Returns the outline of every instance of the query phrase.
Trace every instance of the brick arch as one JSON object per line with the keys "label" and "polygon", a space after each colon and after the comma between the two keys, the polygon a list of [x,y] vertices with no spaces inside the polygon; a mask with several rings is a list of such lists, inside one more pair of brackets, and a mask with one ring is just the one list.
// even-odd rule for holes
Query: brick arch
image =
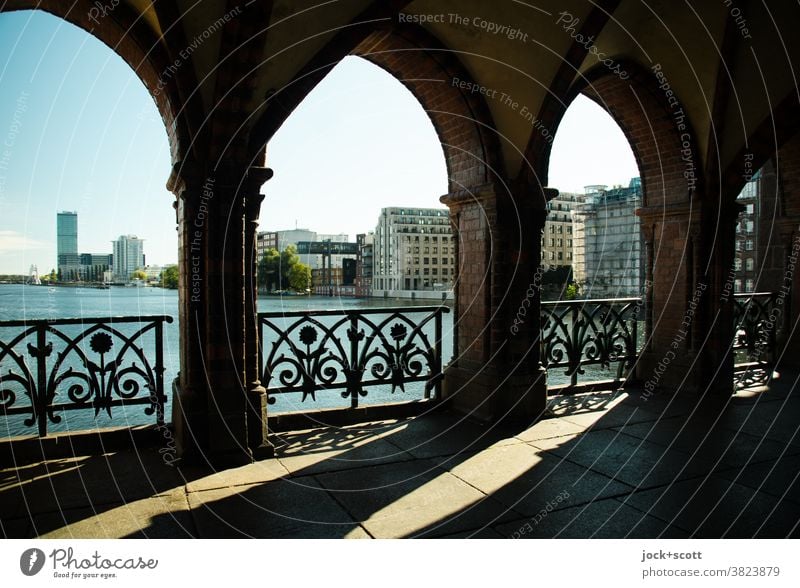
{"label": "brick arch", "polygon": [[750,158],[753,171],[760,169],[777,155],[776,169],[786,181],[792,182],[800,194],[800,118],[800,99],[796,91],[787,95],[760,124],[751,135],[746,143],[741,146],[737,154],[721,175],[721,191],[724,198],[731,200],[736,198],[747,181],[743,174],[745,158]]}
{"label": "brick arch", "polygon": [[[622,70],[629,75],[624,80],[601,65],[592,69],[571,88],[556,119],[558,123],[578,93],[588,97],[608,112],[623,132],[633,152],[641,176],[643,193],[643,206],[684,203],[689,201],[693,192],[702,190],[702,169],[693,128],[687,115],[681,121],[676,115],[681,106],[679,96],[677,106],[671,107],[666,92],[660,88],[653,72],[632,61],[620,61]],[[546,179],[552,145],[544,142],[538,171]],[[686,173],[694,173],[694,179],[686,177]],[[684,160],[684,155],[689,155],[690,162]],[[679,129],[679,123],[685,126]]]}
{"label": "brick arch", "polygon": [[471,83],[471,78],[454,54],[444,49],[438,41],[420,29],[413,27],[402,27],[389,32],[377,31],[367,37],[351,52],[380,67],[397,79],[414,95],[428,115],[440,139],[446,161],[450,193],[491,182],[495,173],[504,175],[499,146],[492,118],[487,106],[481,97],[464,91],[458,87],[460,81]]}
{"label": "brick arch", "polygon": [[388,8],[382,5],[367,10],[353,21],[358,24],[339,32],[302,68],[289,84],[269,92],[260,116],[250,134],[250,150],[255,153],[263,147],[313,88],[346,56],[355,54],[382,68],[406,86],[429,116],[443,148],[448,174],[450,192],[487,184],[497,175],[506,176],[491,114],[482,97],[471,94],[453,84],[454,78],[472,84],[471,78],[454,53],[448,50],[436,39],[417,25],[375,25],[378,16],[386,17]]}
{"label": "brick arch", "polygon": [[170,62],[157,37],[139,15],[122,1],[102,19],[94,15],[95,3],[88,0],[77,0],[66,2],[59,0],[9,0],[0,5],[0,12],[24,10],[40,10],[75,25],[101,41],[125,61],[149,91],[161,115],[168,138],[173,164],[183,159],[184,151],[190,144],[188,129],[183,120],[180,103],[174,83],[158,91],[160,73],[165,71]]}

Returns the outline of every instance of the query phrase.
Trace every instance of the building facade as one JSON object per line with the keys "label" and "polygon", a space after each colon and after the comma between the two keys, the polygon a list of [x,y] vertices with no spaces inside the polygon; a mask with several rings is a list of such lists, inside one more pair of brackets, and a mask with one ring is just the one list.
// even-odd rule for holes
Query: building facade
{"label": "building facade", "polygon": [[128,281],[134,271],[145,267],[143,247],[143,240],[133,235],[121,235],[117,240],[113,241],[113,272],[115,280],[124,281]]}
{"label": "building facade", "polygon": [[67,211],[57,213],[57,265],[59,278],[67,281],[80,279],[81,269],[81,262],[78,250],[78,217],[77,212]]}
{"label": "building facade", "polygon": [[641,181],[635,177],[627,187],[587,186],[583,204],[578,204],[573,212],[573,245],[574,279],[580,287],[583,296],[589,298],[613,298],[639,296],[644,282],[643,252],[644,248],[639,218],[635,212],[641,205]]}
{"label": "building facade", "polygon": [[382,209],[375,232],[373,258],[373,292],[399,290],[411,291],[428,290],[444,291],[452,288],[455,274],[455,245],[447,209],[390,207]]}
{"label": "building facade", "polygon": [[739,216],[736,228],[735,241],[734,274],[733,289],[734,293],[755,291],[758,277],[759,259],[759,208],[761,184],[760,179],[760,172],[756,172],[737,197],[737,203],[742,206],[742,211]]}
{"label": "building facade", "polygon": [[368,297],[372,295],[372,286],[374,255],[374,232],[365,233],[356,235],[357,243],[355,293],[356,297]]}
{"label": "building facade", "polygon": [[274,249],[279,250],[278,243],[278,233],[273,231],[263,231],[257,233],[256,240],[256,248],[257,260],[261,260],[269,249]]}

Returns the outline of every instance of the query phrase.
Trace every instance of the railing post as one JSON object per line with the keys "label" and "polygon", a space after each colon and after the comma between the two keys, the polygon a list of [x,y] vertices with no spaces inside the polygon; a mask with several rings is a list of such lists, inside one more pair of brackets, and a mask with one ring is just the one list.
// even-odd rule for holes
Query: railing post
{"label": "railing post", "polygon": [[154,384],[155,390],[151,391],[156,395],[156,405],[157,425],[162,426],[164,423],[165,402],[164,383],[163,378],[165,369],[163,359],[163,318],[156,319],[155,336],[155,343],[156,351],[155,376],[156,380]]}
{"label": "railing post", "polygon": [[[434,387],[435,397],[438,401],[441,397],[442,367],[442,349],[441,345],[442,327],[442,310],[440,306],[434,312],[434,324],[435,326],[432,370],[435,381]],[[425,398],[430,399],[430,387],[425,387]]]}
{"label": "railing post", "polygon": [[[581,362],[582,348],[576,345],[580,339],[578,320],[579,314],[577,303],[572,302],[571,305],[572,338],[573,350],[569,355],[571,386],[576,386],[578,378],[578,370]],[[575,351],[577,348],[577,354]]]}
{"label": "railing post", "polygon": [[350,360],[349,358],[350,373],[347,378],[347,388],[351,401],[351,408],[354,409],[358,407],[358,399],[362,377],[360,371],[361,367],[358,361],[359,356],[358,317],[358,313],[351,313],[349,317],[350,321],[349,331],[350,329]]}
{"label": "railing post", "polygon": [[37,335],[36,351],[34,355],[37,362],[37,387],[35,395],[35,408],[37,416],[39,437],[45,437],[47,434],[47,405],[49,404],[47,394],[47,373],[46,358],[48,354],[46,352],[46,325],[42,322],[38,322],[36,331]]}

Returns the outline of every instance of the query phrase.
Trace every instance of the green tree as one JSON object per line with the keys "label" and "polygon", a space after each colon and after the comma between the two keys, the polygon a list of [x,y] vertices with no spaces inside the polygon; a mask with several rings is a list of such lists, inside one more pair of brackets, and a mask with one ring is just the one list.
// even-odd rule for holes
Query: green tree
{"label": "green tree", "polygon": [[170,289],[177,289],[179,281],[179,270],[177,265],[167,265],[162,271],[160,276],[162,287]]}
{"label": "green tree", "polygon": [[572,300],[577,298],[579,294],[579,286],[573,282],[568,285],[565,292],[565,298],[568,300]]}
{"label": "green tree", "polygon": [[275,248],[268,249],[260,261],[257,268],[257,282],[260,287],[264,287],[268,290],[282,290],[291,287],[291,269],[299,262],[299,258],[296,246],[290,244],[284,251],[279,253]]}
{"label": "green tree", "polygon": [[310,287],[312,274],[311,273],[311,269],[308,265],[298,261],[292,265],[289,274],[289,284],[292,289],[299,292],[304,291]]}
{"label": "green tree", "polygon": [[131,279],[136,280],[143,280],[143,281],[147,279],[147,273],[140,269],[138,269],[131,273]]}
{"label": "green tree", "polygon": [[280,264],[280,253],[274,248],[270,248],[266,252],[258,264],[257,273],[257,280],[258,286],[271,290],[275,289],[278,282],[278,276]]}

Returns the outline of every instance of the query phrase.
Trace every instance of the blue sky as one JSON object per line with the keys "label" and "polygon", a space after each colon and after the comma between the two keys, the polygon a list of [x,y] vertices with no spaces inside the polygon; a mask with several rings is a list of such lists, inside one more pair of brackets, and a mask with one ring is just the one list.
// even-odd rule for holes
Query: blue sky
{"label": "blue sky", "polygon": [[[0,151],[0,273],[27,273],[30,264],[37,264],[42,272],[55,266],[56,211],[77,210],[79,214],[79,247],[82,252],[111,252],[111,241],[121,234],[135,234],[144,239],[148,264],[174,263],[178,256],[172,194],[165,189],[170,163],[166,133],[152,99],[128,66],[105,45],[81,30],[42,12],[0,13]],[[308,96],[268,145],[268,164],[276,174],[262,189],[266,195],[260,227],[271,230],[304,227],[320,232],[357,234],[374,228],[381,206],[439,206],[438,197],[446,191],[447,181],[443,156],[433,126],[413,96],[393,77],[359,58],[347,58]],[[635,161],[620,130],[604,112],[584,98],[572,104],[556,134],[551,160],[550,185],[565,191],[580,191],[584,185],[626,183],[637,173]]]}

